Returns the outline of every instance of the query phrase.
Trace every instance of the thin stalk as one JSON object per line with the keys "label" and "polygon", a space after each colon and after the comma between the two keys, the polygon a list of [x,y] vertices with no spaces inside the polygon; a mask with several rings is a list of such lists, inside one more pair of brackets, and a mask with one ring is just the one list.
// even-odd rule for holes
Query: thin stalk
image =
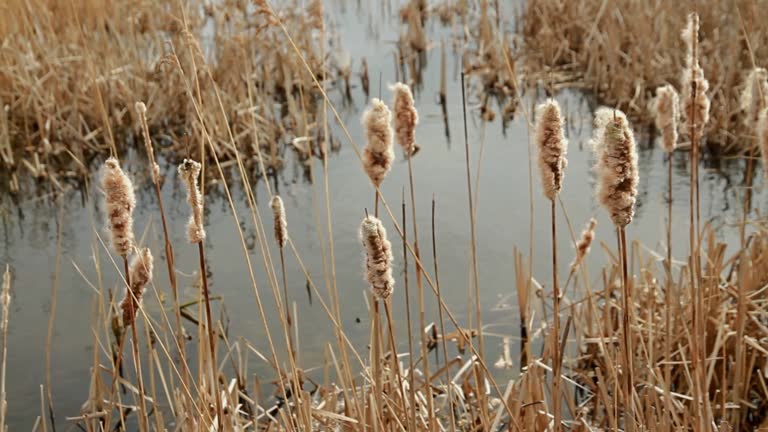
{"label": "thin stalk", "polygon": [[283,289],[284,293],[284,306],[286,313],[286,320],[288,328],[288,336],[287,341],[289,345],[289,351],[295,362],[295,355],[296,355],[294,342],[292,337],[292,333],[291,329],[292,325],[292,320],[291,318],[286,274],[284,252],[282,246],[279,249],[281,269]]}
{"label": "thin stalk", "polygon": [[411,315],[409,282],[408,269],[407,230],[406,203],[403,189],[402,196],[402,214],[403,244],[404,262],[403,266],[404,270],[404,278],[407,326],[408,333],[409,361],[409,381],[410,405],[412,412],[412,418],[409,424],[412,430],[416,430],[417,418],[416,417],[417,410],[415,394],[415,378],[414,373],[415,369],[414,362],[414,355]]}
{"label": "thin stalk", "polygon": [[625,411],[625,426],[629,432],[636,430],[635,423],[635,414],[633,393],[634,389],[633,364],[633,357],[631,327],[631,309],[632,305],[631,290],[628,280],[626,238],[624,227],[618,229],[622,272],[623,306],[622,323],[622,327],[624,339],[625,385],[625,399],[627,397]]}
{"label": "thin stalk", "polygon": [[668,171],[668,179],[667,200],[668,208],[666,238],[667,237],[666,273],[667,278],[666,282],[665,303],[665,326],[667,333],[665,340],[665,348],[664,357],[666,362],[664,366],[665,398],[665,403],[669,412],[672,410],[671,399],[671,379],[672,365],[671,361],[672,347],[672,338],[675,333],[672,327],[672,303],[673,301],[672,290],[673,285],[672,274],[672,184],[673,176],[672,153],[670,152],[667,159]]}
{"label": "thin stalk", "polygon": [[138,415],[140,428],[143,432],[148,432],[149,428],[147,419],[148,413],[146,408],[145,397],[143,387],[143,379],[139,351],[139,346],[136,328],[136,312],[134,308],[136,304],[136,300],[130,288],[130,280],[129,265],[127,256],[123,256],[124,267],[125,271],[125,279],[128,289],[128,293],[132,296],[129,300],[130,314],[134,319],[132,324],[130,325],[132,334],[132,349],[134,364],[136,369],[138,392],[140,407],[140,414]]}
{"label": "thin stalk", "polygon": [[560,333],[560,325],[559,321],[560,307],[560,292],[558,284],[557,243],[556,218],[556,203],[554,199],[550,201],[551,205],[551,223],[552,245],[552,259],[553,267],[552,271],[553,281],[554,310],[553,313],[553,331],[554,335],[552,348],[553,358],[553,394],[552,394],[554,413],[554,432],[560,432],[562,423],[562,411],[561,402],[562,402],[560,369],[561,361],[561,354],[559,345]]}
{"label": "thin stalk", "polygon": [[221,396],[218,387],[218,379],[215,342],[216,343],[210,304],[209,288],[207,279],[206,268],[206,261],[203,243],[201,240],[198,245],[200,272],[205,303],[205,310],[207,325],[209,345],[211,359],[211,389],[215,394],[216,404],[218,419],[218,430],[223,430],[223,413],[221,401]]}

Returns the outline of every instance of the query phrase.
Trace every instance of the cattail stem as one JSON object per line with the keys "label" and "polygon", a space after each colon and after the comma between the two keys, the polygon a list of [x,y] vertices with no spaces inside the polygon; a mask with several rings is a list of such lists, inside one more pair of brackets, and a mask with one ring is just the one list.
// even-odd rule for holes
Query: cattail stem
{"label": "cattail stem", "polygon": [[406,212],[405,193],[403,188],[402,197],[402,231],[403,251],[404,261],[403,265],[404,271],[404,285],[406,309],[406,315],[408,335],[409,359],[409,389],[411,416],[410,426],[411,430],[416,430],[417,426],[417,410],[415,394],[415,377],[414,373],[415,369],[413,352],[414,354],[413,344],[412,325],[408,268],[407,229],[407,219]]}
{"label": "cattail stem", "polygon": [[198,244],[200,273],[204,298],[208,335],[210,353],[211,369],[211,389],[215,394],[218,423],[218,430],[223,431],[224,420],[220,393],[218,387],[218,374],[216,356],[216,350],[215,346],[216,342],[211,311],[209,289],[206,268],[206,261],[204,248],[202,240]]}
{"label": "cattail stem", "polygon": [[618,234],[622,275],[622,295],[623,299],[622,332],[624,337],[625,389],[626,406],[625,409],[625,426],[628,431],[636,431],[634,398],[633,355],[631,325],[632,297],[630,284],[628,278],[628,267],[625,228],[622,227],[618,229]]}
{"label": "cattail stem", "polygon": [[383,300],[388,327],[389,341],[392,358],[392,366],[391,366],[395,373],[396,383],[398,387],[397,393],[399,393],[401,400],[405,401],[405,396],[403,392],[403,379],[400,371],[397,348],[394,333],[394,322],[391,311],[391,296],[390,298]]}
{"label": "cattail stem", "polygon": [[553,365],[553,404],[554,412],[555,432],[561,431],[562,414],[561,376],[560,370],[561,360],[561,354],[559,345],[560,331],[559,315],[560,313],[560,293],[558,283],[557,244],[556,215],[556,200],[550,200],[551,206],[551,219],[553,278],[553,292],[554,300],[553,323],[553,329],[554,337],[550,339],[553,341],[552,349]]}
{"label": "cattail stem", "polygon": [[667,236],[667,250],[665,267],[667,280],[666,281],[665,306],[666,310],[665,315],[665,326],[667,333],[665,340],[665,350],[664,357],[666,361],[664,368],[665,394],[667,409],[671,411],[672,407],[671,402],[671,380],[672,364],[671,360],[672,350],[672,341],[673,337],[676,333],[673,327],[673,299],[672,290],[673,286],[672,273],[672,189],[673,172],[672,159],[673,154],[669,152],[667,157],[668,173],[667,201],[668,207],[666,238]]}
{"label": "cattail stem", "polygon": [[[143,385],[143,378],[139,350],[139,346],[136,328],[136,314],[135,307],[138,303],[133,299],[129,298],[129,309],[132,317],[134,317],[133,322],[130,326],[132,334],[132,349],[134,365],[136,369],[138,393],[140,408],[139,422],[142,432],[149,432],[148,419],[148,413],[146,407]],[[126,284],[128,288],[128,295],[133,296],[130,283],[130,271],[127,256],[123,256]]]}
{"label": "cattail stem", "polygon": [[291,328],[292,326],[292,320],[290,312],[290,305],[288,292],[287,279],[285,265],[284,251],[281,246],[279,249],[281,269],[283,289],[284,295],[284,306],[286,313],[286,320],[288,327],[288,338],[289,350],[295,361],[295,355],[296,355],[294,342],[293,341]]}

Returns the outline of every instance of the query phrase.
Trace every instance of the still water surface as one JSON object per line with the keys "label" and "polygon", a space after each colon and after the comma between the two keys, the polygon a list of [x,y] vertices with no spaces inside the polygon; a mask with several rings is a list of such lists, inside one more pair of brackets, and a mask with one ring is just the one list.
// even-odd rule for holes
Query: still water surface
{"label": "still water surface", "polygon": [[[52,288],[58,286],[51,354],[52,390],[58,424],[65,425],[64,416],[76,415],[87,394],[93,354],[94,288],[100,284],[94,261],[98,259],[103,270],[101,285],[112,290],[119,286],[116,270],[96,235],[104,235],[99,190],[70,192],[56,201],[32,198],[13,205],[7,198],[0,201],[0,266],[9,265],[13,273],[8,369],[9,419],[11,430],[30,427],[39,413],[40,385],[45,382],[45,351],[48,320],[53,311]],[[456,75],[457,57],[448,55],[448,133],[437,100],[440,54],[439,46],[427,53],[424,85],[415,96],[421,119],[417,134],[421,150],[414,160],[421,248],[429,252],[430,205],[436,199],[436,221],[442,292],[459,321],[467,322],[467,290],[471,287],[469,223],[460,88]],[[493,323],[495,333],[516,335],[517,313],[493,310],[500,298],[514,292],[513,248],[528,252],[530,231],[528,153],[528,130],[522,115],[503,127],[498,120],[483,125],[476,109],[470,110],[469,141],[473,175],[480,163],[477,215],[477,238],[481,296],[485,323]],[[328,182],[336,258],[336,274],[345,331],[361,350],[365,345],[369,329],[362,273],[362,253],[356,232],[366,209],[372,209],[373,192],[349,143],[343,140],[340,150],[329,160]],[[224,298],[231,339],[243,337],[264,353],[268,350],[238,231],[220,185],[210,184],[206,210],[208,268],[212,294]],[[597,239],[613,247],[615,242],[609,220],[594,198],[593,161],[587,144],[591,131],[591,101],[573,92],[556,96],[566,110],[569,127],[569,162],[562,198],[577,233],[592,215],[598,219]],[[325,231],[322,167],[317,160],[314,166],[319,181],[310,185],[297,165],[290,163],[274,182],[285,202],[290,234],[320,291],[326,294],[319,229]],[[330,9],[329,16],[339,28],[341,45],[349,51],[356,71],[363,56],[368,59],[372,91],[377,94],[381,75],[384,100],[392,99],[385,85],[395,80],[392,52],[401,27],[395,18],[360,12],[353,7]],[[663,254],[665,233],[667,173],[665,155],[639,130],[641,183],[636,219],[629,228],[628,236]],[[707,166],[702,173],[702,216],[723,228],[719,233],[724,239],[734,236],[728,225],[739,221],[743,164],[723,161],[716,168]],[[297,307],[301,350],[305,366],[321,365],[325,346],[333,341],[331,323],[317,303],[308,304],[303,273],[291,253],[286,260],[291,296]],[[185,244],[184,231],[188,210],[172,166],[165,166],[164,202],[170,221],[182,300],[196,298],[197,250]],[[137,186],[136,232],[160,259],[163,246],[158,210],[142,153],[129,152],[123,163]],[[278,322],[245,196],[236,175],[231,189],[257,281],[267,306],[267,322]],[[534,274],[542,284],[550,284],[549,208],[540,191],[538,176],[534,171]],[[673,248],[681,258],[687,249],[688,179],[685,152],[674,156],[673,210],[674,214]],[[354,87],[352,103],[344,104],[338,93],[331,93],[356,144],[364,143],[359,117],[367,102],[361,88]],[[388,217],[384,217],[396,255],[395,320],[403,347],[405,326],[402,274],[402,246]],[[398,158],[381,191],[397,215],[409,174],[398,148]],[[261,181],[253,189],[271,242],[271,220],[266,187]],[[560,217],[560,253],[564,273],[572,255],[565,223]],[[165,263],[157,259],[155,277],[157,289],[169,296]],[[486,350],[492,360],[499,356],[501,339],[489,337]],[[429,31],[434,40],[450,36],[450,32],[430,22]],[[589,263],[595,267],[606,261],[602,249],[595,247]],[[757,180],[756,205],[765,204],[762,183]],[[437,319],[432,295],[427,295],[430,321]],[[152,313],[160,309],[152,294],[144,305]],[[251,373],[265,372],[264,364],[253,359]],[[315,224],[314,194],[318,199],[320,227]],[[523,100],[528,110],[535,95],[529,92]],[[425,265],[431,269],[432,258],[425,258]],[[62,255],[57,259],[57,238]],[[336,136],[343,136],[335,123]]]}

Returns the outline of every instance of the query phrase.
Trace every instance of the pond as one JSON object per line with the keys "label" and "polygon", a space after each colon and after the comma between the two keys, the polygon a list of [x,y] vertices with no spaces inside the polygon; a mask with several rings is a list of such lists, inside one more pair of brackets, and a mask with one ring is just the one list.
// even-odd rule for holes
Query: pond
{"label": "pond", "polygon": [[[40,413],[41,386],[46,382],[46,352],[49,317],[54,316],[50,353],[51,390],[57,425],[66,426],[65,416],[76,416],[87,397],[94,350],[104,353],[94,342],[98,286],[120,293],[118,271],[99,238],[106,239],[98,177],[94,173],[88,190],[72,190],[52,200],[45,196],[0,201],[0,267],[10,266],[13,277],[8,349],[8,394],[10,430],[29,428]],[[547,288],[551,280],[549,205],[543,197],[535,162],[533,166],[533,208],[531,213],[529,189],[529,130],[522,112],[545,98],[544,93],[530,90],[523,95],[518,115],[504,126],[500,120],[482,122],[473,96],[468,102],[469,156],[477,202],[476,238],[483,322],[490,326],[485,350],[489,359],[499,358],[503,335],[511,336],[514,344],[518,334],[513,251],[517,248],[527,257],[533,239],[533,276]],[[428,28],[433,45],[427,52],[423,85],[415,95],[420,117],[417,139],[421,149],[413,161],[419,234],[425,266],[432,272],[430,236],[431,202],[435,199],[435,220],[441,287],[445,302],[463,325],[468,318],[468,294],[472,288],[470,230],[460,78],[457,74],[461,59],[448,50],[447,123],[439,106],[440,39],[450,37],[452,31],[430,21]],[[324,191],[327,187],[335,257],[335,273],[343,325],[352,342],[363,352],[370,331],[363,275],[363,254],[358,236],[360,221],[373,207],[373,191],[357,157],[335,121],[330,122],[336,136],[342,137],[340,150],[329,159],[327,178],[323,177],[321,161],[313,161],[314,185],[307,180],[298,162],[291,160],[271,182],[284,199],[290,235],[314,283],[327,300],[325,272],[330,271]],[[240,225],[236,225],[221,183],[207,184],[205,223],[209,235],[205,242],[212,295],[221,297],[231,340],[248,339],[259,352],[269,352],[244,253],[249,254],[255,278],[266,306],[266,321],[276,329],[278,321],[247,200],[238,175],[233,172],[229,184]],[[598,219],[596,240],[614,250],[616,238],[608,217],[594,198],[593,157],[588,145],[594,103],[587,95],[566,91],[555,95],[568,116],[569,162],[562,195],[563,204],[577,234],[591,216]],[[396,81],[392,54],[401,26],[397,17],[338,3],[327,11],[356,70],[362,57],[367,59],[374,96],[379,90],[387,103],[392,99],[386,84]],[[667,158],[645,129],[636,131],[639,145],[640,189],[636,218],[627,231],[630,238],[663,256],[665,249]],[[740,160],[707,161],[702,170],[702,218],[722,227],[718,235],[732,241],[737,233],[731,226],[741,220],[744,165]],[[291,302],[295,302],[301,361],[306,369],[322,365],[327,344],[335,344],[332,324],[316,298],[310,305],[304,275],[294,255],[287,253],[286,264]],[[163,295],[170,297],[159,214],[142,147],[123,156],[123,166],[135,181],[137,194],[136,234],[156,255],[155,286]],[[189,212],[174,167],[161,160],[165,181],[162,192],[176,254],[177,274],[182,302],[197,297],[197,249],[186,243],[184,226]],[[682,151],[673,157],[673,251],[682,258],[688,253],[688,154]],[[395,254],[394,316],[400,345],[406,345],[402,244],[389,217],[383,213]],[[336,91],[330,95],[357,146],[365,144],[359,117],[368,102],[356,78],[349,103]],[[408,193],[408,165],[397,148],[397,159],[381,190],[393,212],[399,217],[401,196]],[[274,258],[267,188],[262,180],[254,185],[254,193]],[[564,217],[558,221],[562,278],[574,253]],[[249,372],[267,382],[274,377],[262,361],[251,354]],[[594,269],[608,261],[603,249],[595,246],[589,260]],[[437,321],[434,295],[426,292],[427,322]],[[160,307],[153,293],[143,303],[150,313],[157,313]],[[761,181],[757,180],[756,204],[765,202]],[[498,374],[509,379],[519,373],[516,367]],[[509,295],[509,309],[496,306]],[[416,305],[415,284],[411,283],[412,305]],[[194,334],[192,323],[186,323],[187,330]]]}

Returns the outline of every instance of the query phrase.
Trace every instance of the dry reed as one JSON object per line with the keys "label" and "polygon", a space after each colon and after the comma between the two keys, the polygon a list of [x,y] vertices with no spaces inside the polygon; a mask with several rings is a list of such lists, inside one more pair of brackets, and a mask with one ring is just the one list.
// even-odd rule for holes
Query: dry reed
{"label": "dry reed", "polygon": [[578,267],[589,253],[595,234],[595,230],[597,223],[596,219],[591,218],[586,227],[582,231],[580,237],[575,246],[576,252],[573,260],[570,265],[571,271],[575,272]]}
{"label": "dry reed", "polygon": [[200,163],[190,159],[186,159],[179,165],[178,170],[179,175],[184,183],[187,194],[187,200],[191,212],[189,220],[187,224],[187,238],[189,242],[194,244],[202,242],[206,238],[206,233],[203,223],[203,206],[202,197],[198,183],[198,178],[202,167]]}
{"label": "dry reed", "polygon": [[749,128],[754,128],[758,122],[761,111],[766,105],[765,97],[768,97],[768,71],[763,68],[753,68],[749,73],[745,82],[745,86],[741,93],[740,104],[742,110],[745,114],[744,121]]}
{"label": "dry reed", "polygon": [[768,109],[763,109],[760,113],[756,128],[758,144],[762,160],[764,177],[768,179]]}

